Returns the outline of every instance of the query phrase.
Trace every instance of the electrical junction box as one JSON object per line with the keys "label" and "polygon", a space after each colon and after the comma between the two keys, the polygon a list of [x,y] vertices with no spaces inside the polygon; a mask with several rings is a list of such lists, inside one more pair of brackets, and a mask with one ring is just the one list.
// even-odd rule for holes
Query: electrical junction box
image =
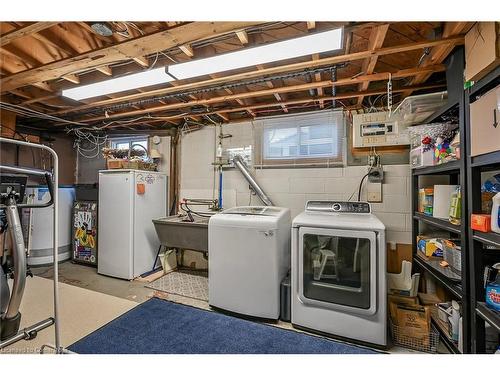
{"label": "electrical junction box", "polygon": [[407,126],[403,126],[401,121],[394,115],[389,119],[389,112],[373,112],[371,113],[357,114],[353,115],[353,120],[352,124],[353,130],[353,147],[376,147],[383,146],[406,145],[410,144],[409,136],[407,130]]}

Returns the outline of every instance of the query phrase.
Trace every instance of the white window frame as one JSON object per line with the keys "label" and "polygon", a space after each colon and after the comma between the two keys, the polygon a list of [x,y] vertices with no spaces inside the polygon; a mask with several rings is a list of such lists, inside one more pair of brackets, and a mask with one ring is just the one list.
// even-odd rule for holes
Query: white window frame
{"label": "white window frame", "polygon": [[[275,116],[254,121],[255,150],[254,157],[256,167],[288,167],[292,166],[299,167],[339,167],[344,166],[346,150],[345,143],[346,120],[344,114],[341,110],[335,111],[327,110],[329,111],[318,111],[293,115]],[[291,128],[296,127],[300,131],[301,127],[324,124],[324,121],[332,121],[332,127],[333,135],[337,137],[337,142],[332,144],[337,147],[337,153],[330,155],[289,156],[279,157],[265,157],[266,145],[266,131],[270,128]],[[300,134],[297,146],[300,147]]]}

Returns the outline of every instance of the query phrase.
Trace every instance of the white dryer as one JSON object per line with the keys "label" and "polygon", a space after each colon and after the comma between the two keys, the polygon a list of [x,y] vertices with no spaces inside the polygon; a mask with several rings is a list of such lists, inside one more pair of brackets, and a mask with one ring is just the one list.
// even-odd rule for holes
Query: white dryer
{"label": "white dryer", "polygon": [[292,269],[291,273],[292,303],[291,320],[293,325],[303,329],[321,332],[383,347],[387,345],[386,247],[385,242],[385,226],[371,211],[369,203],[357,202],[309,201],[306,205],[306,210],[295,218],[292,225]]}
{"label": "white dryer", "polygon": [[280,311],[280,284],[290,267],[290,231],[291,221],[290,210],[286,208],[263,206],[249,206],[228,209],[210,218],[209,223],[209,305],[239,314],[255,317],[270,319],[278,319]]}

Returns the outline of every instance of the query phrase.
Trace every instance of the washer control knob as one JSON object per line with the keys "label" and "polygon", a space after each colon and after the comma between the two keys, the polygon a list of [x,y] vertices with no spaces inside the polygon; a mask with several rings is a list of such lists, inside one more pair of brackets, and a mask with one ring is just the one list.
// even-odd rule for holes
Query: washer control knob
{"label": "washer control knob", "polygon": [[341,205],[338,203],[334,203],[332,206],[333,211],[340,211],[341,209]]}

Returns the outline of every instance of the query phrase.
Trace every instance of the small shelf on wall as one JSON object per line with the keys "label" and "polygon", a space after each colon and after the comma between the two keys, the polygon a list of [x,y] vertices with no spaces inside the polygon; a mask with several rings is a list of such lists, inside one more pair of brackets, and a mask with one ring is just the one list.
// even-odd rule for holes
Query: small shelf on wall
{"label": "small shelf on wall", "polygon": [[431,166],[419,168],[412,169],[412,174],[417,176],[420,175],[444,174],[451,174],[460,172],[460,160],[455,160],[447,163]]}
{"label": "small shelf on wall", "polygon": [[485,154],[471,157],[471,167],[487,167],[492,169],[499,168],[500,168],[500,151],[496,151],[489,153]]}
{"label": "small shelf on wall", "polygon": [[497,247],[500,252],[500,234],[494,233],[495,232],[490,232],[486,233],[477,231],[473,231],[473,236],[474,240],[476,240],[486,245],[491,246]]}
{"label": "small shelf on wall", "polygon": [[440,335],[440,340],[449,351],[454,354],[459,354],[461,353],[459,349],[458,348],[457,343],[453,341],[449,335],[449,333],[445,330],[441,324],[437,322],[434,318],[431,318],[431,324],[439,331]]}
{"label": "small shelf on wall", "polygon": [[459,282],[450,280],[440,269],[441,266],[433,264],[438,261],[427,261],[416,255],[413,260],[420,267],[431,274],[436,280],[454,295],[457,299],[462,299],[462,290]]}
{"label": "small shelf on wall", "polygon": [[443,219],[435,218],[431,216],[428,216],[418,212],[415,212],[413,217],[417,220],[425,223],[430,224],[441,229],[447,230],[454,233],[460,234],[461,230],[460,226],[452,224],[447,220]]}
{"label": "small shelf on wall", "polygon": [[485,302],[478,302],[476,308],[476,312],[483,320],[487,322],[493,327],[500,333],[500,312],[494,310],[487,306]]}

